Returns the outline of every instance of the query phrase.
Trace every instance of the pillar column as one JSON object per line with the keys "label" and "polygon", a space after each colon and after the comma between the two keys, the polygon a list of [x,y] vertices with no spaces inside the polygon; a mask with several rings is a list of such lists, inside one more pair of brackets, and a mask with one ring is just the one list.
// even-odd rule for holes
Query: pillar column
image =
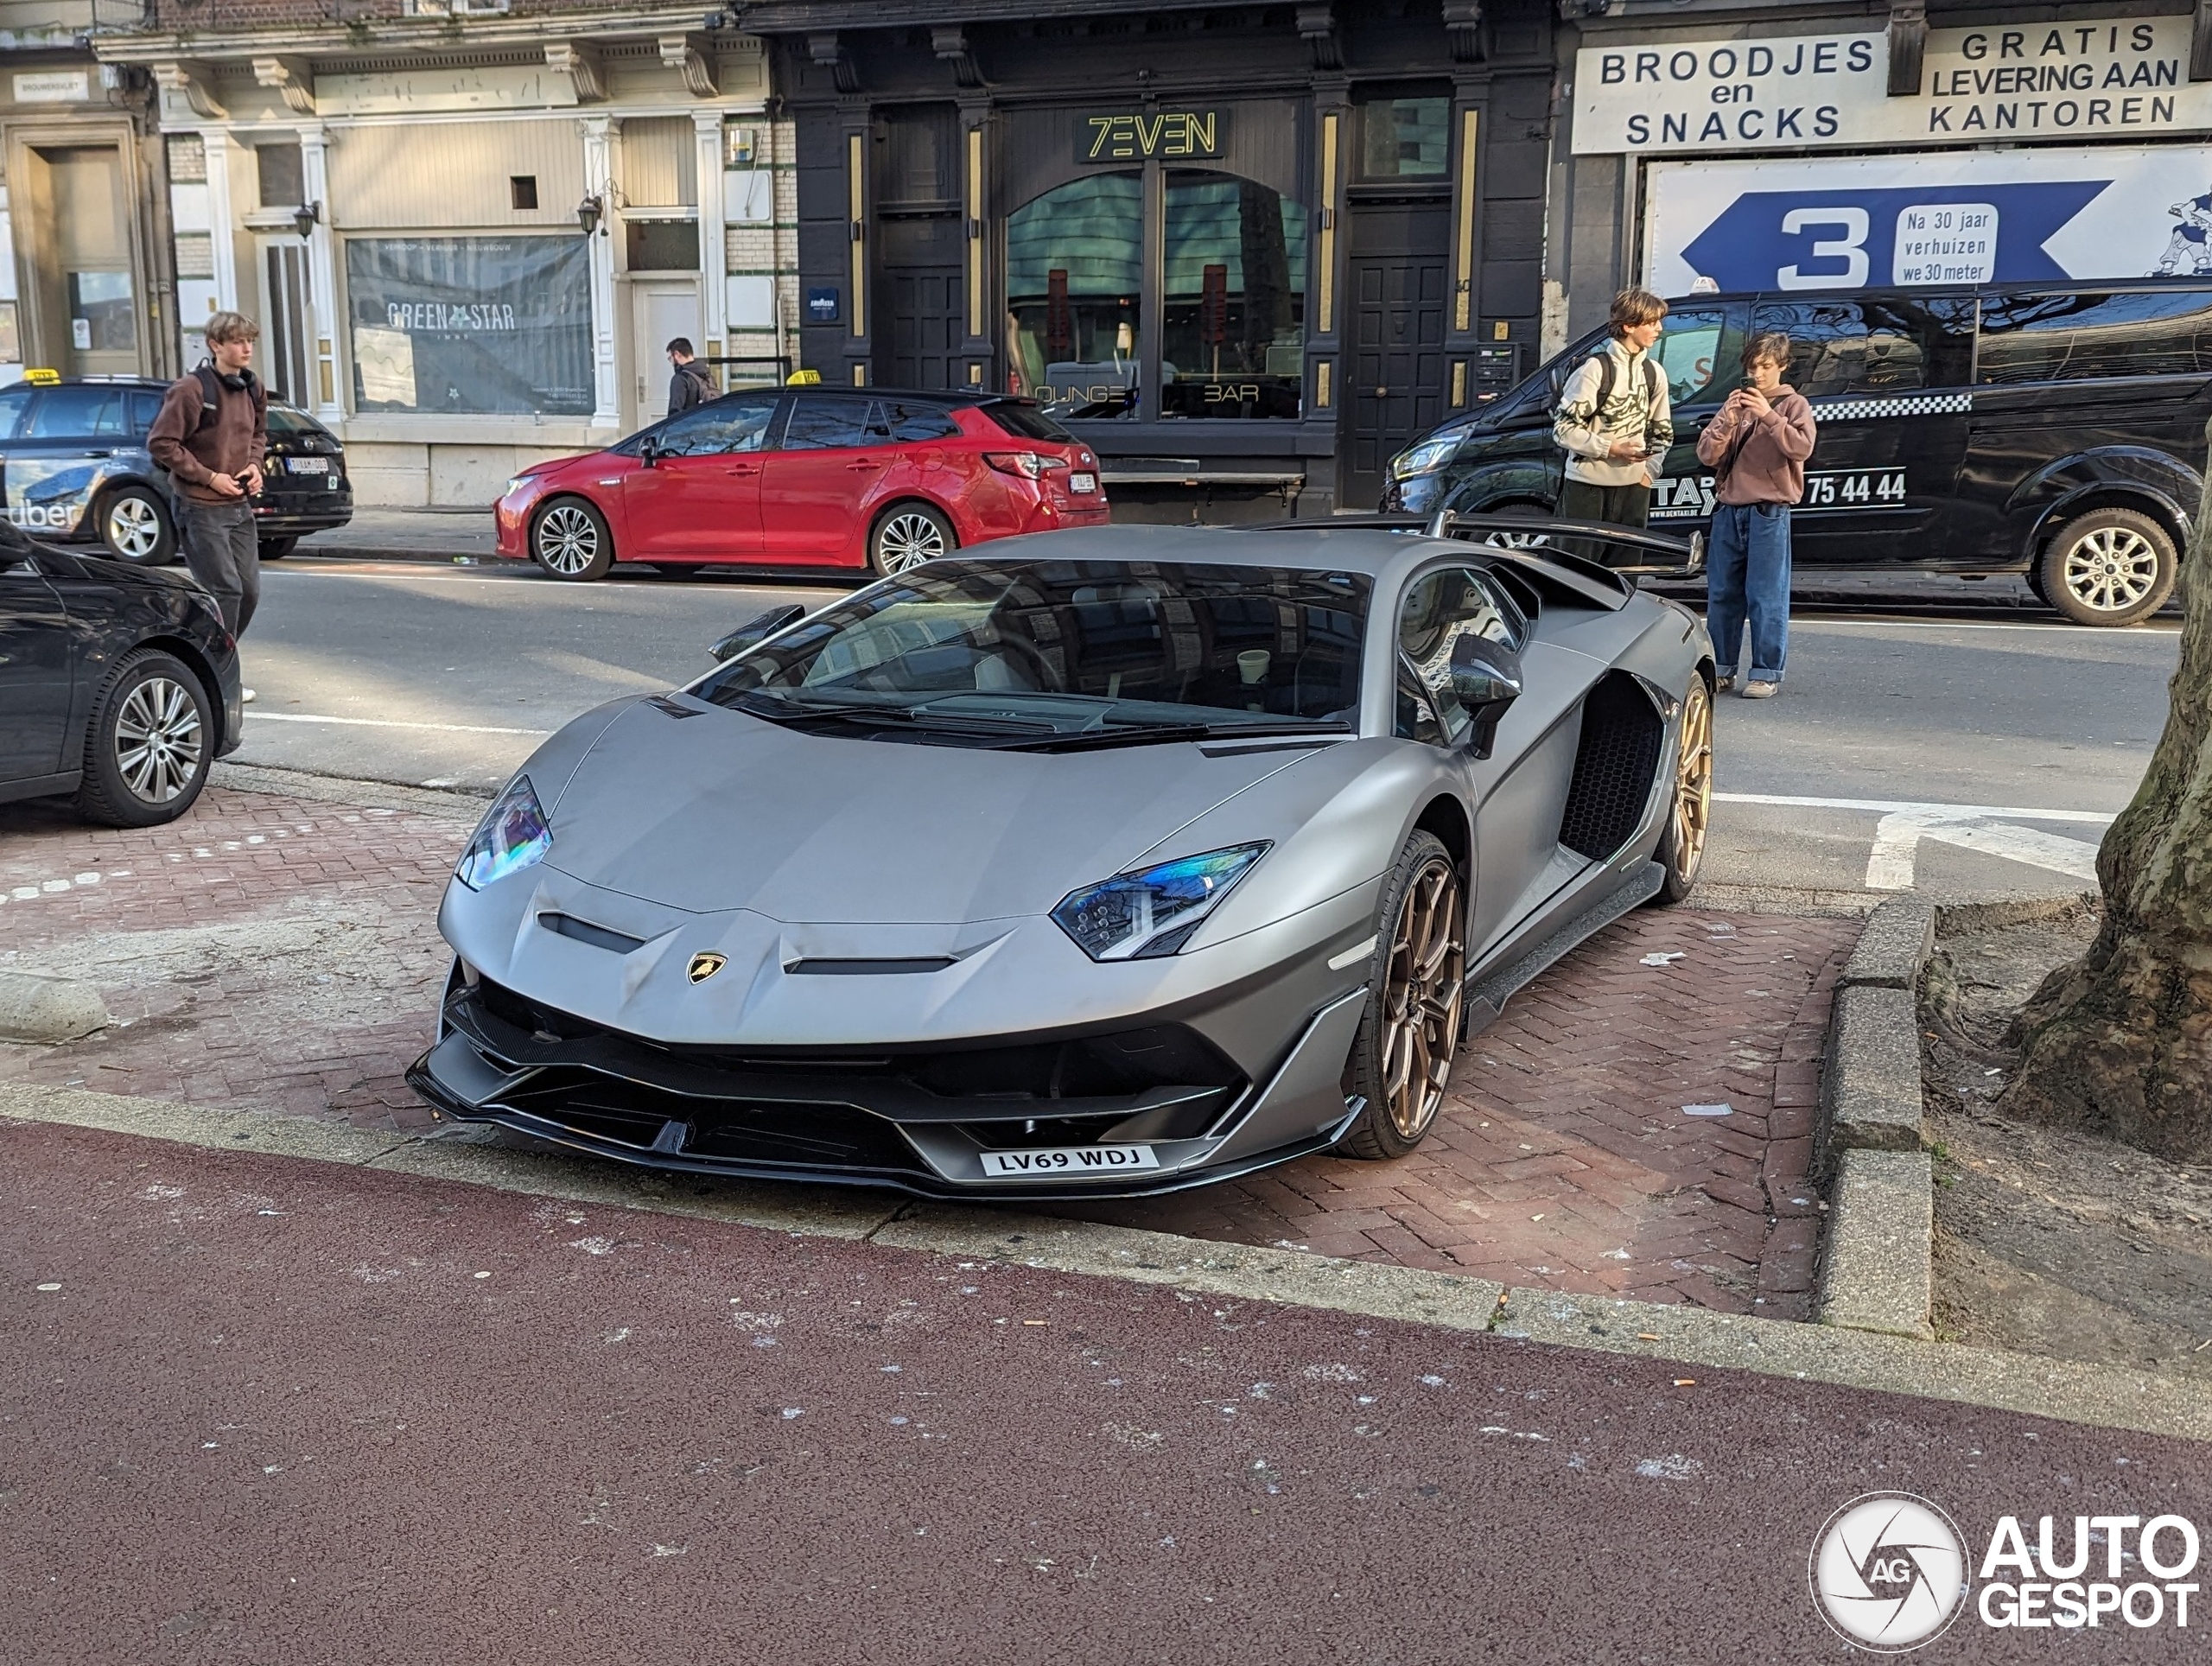
{"label": "pillar column", "polygon": [[308,289],[314,369],[310,394],[317,416],[327,425],[338,423],[343,415],[337,374],[335,294],[333,225],[334,213],[328,190],[327,130],[320,125],[300,129],[304,195],[309,204],[320,205],[320,215],[308,238]]}
{"label": "pillar column", "polygon": [[588,240],[589,275],[594,345],[594,425],[613,429],[620,425],[613,258],[612,226],[615,213],[613,181],[613,147],[619,129],[615,118],[596,116],[582,118],[585,195],[599,203],[599,223]]}
{"label": "pillar column", "polygon": [[702,354],[711,358],[727,353],[727,264],[723,194],[724,175],[724,118],[721,110],[692,111],[696,144],[697,207],[702,296]]}
{"label": "pillar column", "polygon": [[[230,179],[230,144],[226,130],[211,128],[200,130],[205,153],[213,280],[219,310],[238,310],[238,296],[236,247],[237,227],[234,221]],[[196,364],[199,354],[186,343],[192,363]],[[204,319],[190,321],[195,332],[204,325]]]}

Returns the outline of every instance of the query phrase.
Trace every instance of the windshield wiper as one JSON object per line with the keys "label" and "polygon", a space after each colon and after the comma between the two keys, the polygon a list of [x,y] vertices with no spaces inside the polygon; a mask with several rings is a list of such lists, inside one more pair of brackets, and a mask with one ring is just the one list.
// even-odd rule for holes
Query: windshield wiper
{"label": "windshield wiper", "polygon": [[1026,719],[1010,715],[971,715],[929,710],[928,706],[868,705],[822,701],[751,689],[736,696],[740,709],[766,720],[788,724],[842,722],[868,726],[903,728],[974,736],[1049,735],[1055,727],[1048,722]]}
{"label": "windshield wiper", "polygon": [[1339,722],[1228,722],[1121,725],[1062,733],[1048,736],[1007,742],[1002,749],[1044,752],[1058,752],[1224,739],[1350,736],[1351,726]]}

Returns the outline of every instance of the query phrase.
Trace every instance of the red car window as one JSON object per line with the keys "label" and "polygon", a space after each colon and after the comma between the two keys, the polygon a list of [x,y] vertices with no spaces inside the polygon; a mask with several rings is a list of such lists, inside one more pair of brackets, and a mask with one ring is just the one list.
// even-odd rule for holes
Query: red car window
{"label": "red car window", "polygon": [[871,403],[856,399],[800,399],[796,403],[789,419],[781,448],[787,451],[860,447],[880,442],[880,436],[869,434]]}

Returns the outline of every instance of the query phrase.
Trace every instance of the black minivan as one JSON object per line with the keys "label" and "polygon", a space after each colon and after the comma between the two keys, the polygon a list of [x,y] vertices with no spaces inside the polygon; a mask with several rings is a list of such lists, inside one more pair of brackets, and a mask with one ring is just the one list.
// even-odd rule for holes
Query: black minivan
{"label": "black minivan", "polygon": [[[2020,573],[2043,600],[2081,624],[2126,625],[2149,615],[2169,598],[2202,487],[2212,404],[2212,281],[2142,279],[1939,291],[1886,289],[1694,296],[1672,302],[1656,353],[1669,380],[1677,438],[1653,498],[1652,528],[1686,532],[1709,524],[1713,482],[1694,457],[1694,437],[1740,378],[1739,355],[1747,331],[1782,329],[1795,344],[1788,381],[1812,403],[1821,429],[1791,537],[1798,566],[1866,569],[1904,567],[1964,575]],[[1441,426],[1392,460],[1384,511],[1548,514],[1557,500],[1564,461],[1550,435],[1558,390],[1570,369],[1603,340],[1602,330],[1575,344],[1496,401]]]}

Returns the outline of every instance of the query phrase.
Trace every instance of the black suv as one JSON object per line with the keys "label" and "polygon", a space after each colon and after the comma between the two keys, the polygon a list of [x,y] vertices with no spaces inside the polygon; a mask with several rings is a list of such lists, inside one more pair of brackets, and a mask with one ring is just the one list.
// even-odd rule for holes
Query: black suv
{"label": "black suv", "polygon": [[[1694,457],[1694,439],[1734,385],[1746,331],[1779,328],[1796,344],[1788,381],[1811,401],[1821,429],[1791,538],[1798,564],[1834,569],[1907,567],[1966,575],[2021,573],[2043,600],[2081,624],[2125,625],[2148,616],[2169,598],[2202,484],[2212,397],[2212,281],[2145,279],[2090,284],[1995,285],[1950,291],[1883,289],[1695,296],[1673,303],[1656,352],[1669,379],[1678,438],[1653,499],[1653,529],[1687,531],[1708,524],[1713,482]],[[1602,330],[1575,345],[1491,404],[1441,426],[1392,461],[1384,510],[1543,513],[1556,503],[1564,461],[1550,435],[1558,391],[1569,370],[1603,340]]]}
{"label": "black suv", "polygon": [[[167,474],[155,467],[145,441],[169,385],[140,378],[91,378],[20,383],[0,389],[0,499],[7,522],[35,537],[54,540],[97,539],[117,558],[144,565],[163,565],[176,556],[175,528]],[[302,534],[346,525],[353,507],[340,442],[311,416],[272,398],[268,406],[269,452],[263,493],[252,501],[264,559],[289,555]]]}

